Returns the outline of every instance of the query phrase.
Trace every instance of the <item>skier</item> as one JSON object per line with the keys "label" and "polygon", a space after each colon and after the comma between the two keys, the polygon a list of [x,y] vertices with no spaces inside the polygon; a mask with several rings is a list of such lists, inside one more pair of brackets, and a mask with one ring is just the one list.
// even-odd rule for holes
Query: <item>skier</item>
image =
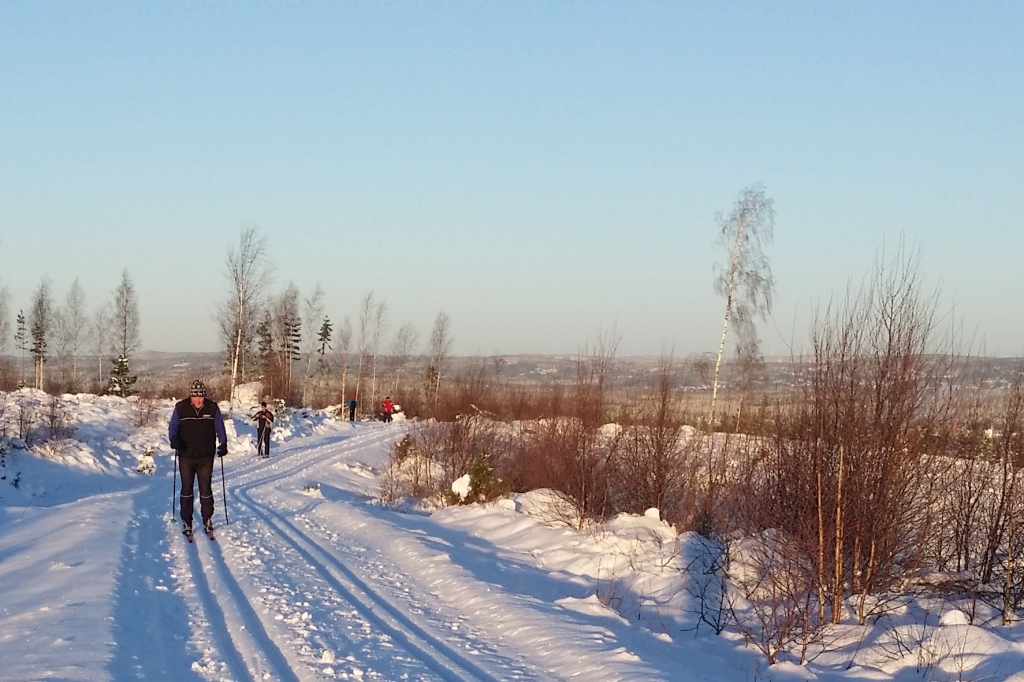
{"label": "skier", "polygon": [[394,404],[388,395],[382,403],[382,421],[385,423],[392,423],[392,414],[394,410]]}
{"label": "skier", "polygon": [[212,487],[214,456],[223,457],[227,454],[227,437],[222,415],[216,401],[206,399],[206,388],[204,383],[198,379],[192,382],[189,398],[179,401],[174,407],[169,423],[168,432],[170,445],[177,453],[181,478],[180,512],[183,523],[183,532],[191,541],[194,499],[193,484],[197,478],[200,497],[200,511],[205,531],[209,534],[213,531],[212,519],[214,511],[214,501]]}
{"label": "skier", "polygon": [[269,445],[271,430],[271,426],[275,418],[273,413],[267,408],[267,402],[261,402],[261,410],[256,413],[252,418],[257,424],[257,432],[258,436],[257,449],[258,456],[266,457],[270,457]]}
{"label": "skier", "polygon": [[358,403],[354,395],[353,395],[348,402],[349,420],[350,422],[354,422],[356,408]]}

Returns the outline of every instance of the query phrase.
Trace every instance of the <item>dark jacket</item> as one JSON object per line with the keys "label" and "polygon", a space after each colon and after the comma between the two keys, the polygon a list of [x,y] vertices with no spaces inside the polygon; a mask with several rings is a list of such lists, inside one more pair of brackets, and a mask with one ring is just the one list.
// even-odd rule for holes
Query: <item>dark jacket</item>
{"label": "dark jacket", "polygon": [[186,398],[178,402],[175,406],[169,423],[168,432],[171,447],[178,451],[179,456],[194,458],[213,458],[216,453],[218,439],[225,448],[227,441],[225,427],[222,414],[216,402],[207,398],[201,408],[197,409],[192,405],[190,399]]}
{"label": "dark jacket", "polygon": [[271,428],[272,423],[274,420],[274,414],[268,409],[262,409],[251,418],[257,422],[257,427],[259,431],[264,431]]}

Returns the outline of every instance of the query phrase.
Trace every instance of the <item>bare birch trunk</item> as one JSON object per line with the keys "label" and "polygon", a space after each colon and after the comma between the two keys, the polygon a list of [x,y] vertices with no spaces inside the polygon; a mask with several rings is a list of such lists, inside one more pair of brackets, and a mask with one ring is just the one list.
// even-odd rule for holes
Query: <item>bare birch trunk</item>
{"label": "bare birch trunk", "polygon": [[840,444],[839,451],[839,462],[837,482],[835,545],[834,561],[835,559],[833,606],[832,623],[837,624],[841,623],[843,595],[843,565],[842,554],[844,543],[844,534],[842,508],[843,502],[844,452],[844,447]]}
{"label": "bare birch trunk", "polygon": [[821,454],[819,450],[816,457],[817,479],[818,535],[819,546],[818,557],[818,590],[819,622],[824,624],[826,603],[824,586],[826,578],[825,561],[825,527],[823,497],[823,488]]}
{"label": "bare birch trunk", "polygon": [[708,429],[714,431],[714,422],[716,414],[717,394],[721,366],[732,308],[732,304],[735,285],[735,271],[737,264],[739,252],[739,241],[742,237],[742,227],[737,238],[737,243],[730,260],[730,274],[727,292],[726,307],[723,322],[723,327],[716,359],[715,368],[713,379],[711,404]]}

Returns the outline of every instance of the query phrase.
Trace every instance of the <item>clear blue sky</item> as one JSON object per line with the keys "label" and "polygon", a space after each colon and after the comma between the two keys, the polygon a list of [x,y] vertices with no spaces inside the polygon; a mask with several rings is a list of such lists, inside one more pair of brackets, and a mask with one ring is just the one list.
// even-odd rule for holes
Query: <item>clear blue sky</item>
{"label": "clear blue sky", "polygon": [[720,331],[723,301],[712,293],[713,267],[726,259],[716,244],[716,213],[728,210],[742,188],[760,182],[776,203],[776,240],[769,252],[777,282],[773,320],[761,330],[766,353],[784,353],[791,338],[802,345],[813,310],[866,274],[880,252],[902,241],[920,250],[922,277],[989,355],[1024,355],[1024,2],[434,2],[184,3],[6,1],[0,4],[0,281],[12,294],[12,317],[46,276],[59,303],[77,277],[91,309],[110,298],[126,266],[138,292],[145,349],[216,350],[216,306],[229,295],[224,259],[244,226],[256,225],[269,242],[277,292],[292,280],[304,295],[322,285],[331,319],[357,318],[359,301],[370,291],[388,303],[392,328],[411,321],[425,339],[439,310],[451,316],[455,353],[574,353],[602,334],[617,331],[622,354],[713,351]]}

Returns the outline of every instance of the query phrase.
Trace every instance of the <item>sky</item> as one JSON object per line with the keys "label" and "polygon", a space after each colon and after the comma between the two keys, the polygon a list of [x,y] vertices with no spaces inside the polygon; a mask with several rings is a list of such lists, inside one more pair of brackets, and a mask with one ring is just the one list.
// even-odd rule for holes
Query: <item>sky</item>
{"label": "sky", "polygon": [[[395,423],[355,422],[311,410],[278,412],[269,460],[256,457],[254,428],[242,409],[226,420],[229,451],[215,475],[214,540],[199,534],[190,545],[182,535],[174,506],[176,465],[165,439],[172,400],[155,403],[156,423],[137,429],[135,404],[115,396],[64,395],[73,437],[23,449],[14,443],[0,462],[0,654],[6,680],[351,681],[553,681],[783,682],[1017,680],[1024,678],[1024,623],[1002,626],[999,604],[934,589],[907,595],[860,628],[852,608],[841,623],[807,642],[809,661],[799,666],[801,641],[793,639],[770,668],[757,644],[769,641],[781,616],[767,596],[756,613],[743,595],[765,576],[757,541],[766,539],[777,549],[781,533],[735,539],[730,546],[730,621],[719,636],[699,616],[715,621],[714,599],[722,583],[707,567],[720,547],[692,532],[680,533],[651,508],[644,515],[618,514],[581,526],[575,505],[547,488],[518,493],[488,503],[445,507],[406,497],[385,505],[379,495],[410,485],[414,468],[420,486],[423,463],[388,464],[392,446],[409,432],[400,413]],[[40,391],[22,390],[2,398],[44,411],[48,397]],[[961,573],[930,573],[933,584]]]}
{"label": "sky", "polygon": [[0,284],[10,292],[11,315],[26,308],[45,277],[58,304],[77,278],[92,309],[110,300],[126,268],[138,293],[143,349],[170,351],[218,351],[217,307],[230,295],[225,262],[243,230],[254,226],[267,241],[275,294],[292,282],[305,297],[321,286],[331,321],[355,320],[368,293],[386,303],[391,330],[410,322],[424,341],[438,312],[448,314],[455,354],[576,353],[611,335],[621,355],[715,352],[725,309],[712,284],[728,253],[717,242],[719,223],[744,188],[760,183],[775,205],[775,238],[767,253],[776,282],[772,316],[760,328],[764,352],[775,355],[804,350],[813,315],[902,243],[919,254],[920,278],[977,353],[1024,356],[1024,291],[1019,261],[1024,245],[1024,5],[1017,2],[700,3],[630,2],[63,3],[0,2]]}

